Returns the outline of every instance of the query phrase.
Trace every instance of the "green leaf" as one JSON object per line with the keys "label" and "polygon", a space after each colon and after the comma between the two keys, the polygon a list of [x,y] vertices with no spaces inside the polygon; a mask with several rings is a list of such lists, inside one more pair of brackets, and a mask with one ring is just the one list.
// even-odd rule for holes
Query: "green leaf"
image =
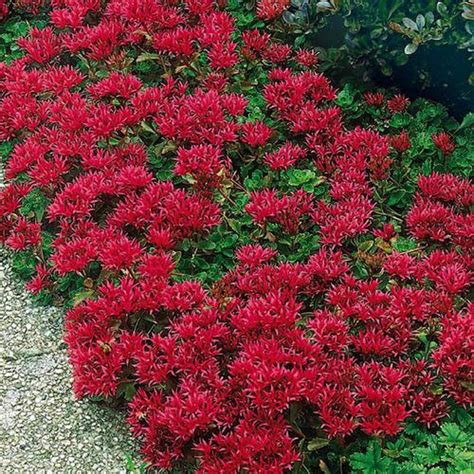
{"label": "green leaf", "polygon": [[418,14],[416,18],[416,23],[419,31],[421,31],[425,26],[426,22],[425,18],[422,14]]}
{"label": "green leaf", "polygon": [[406,191],[402,189],[391,193],[387,201],[388,206],[392,206],[396,205],[402,201],[406,196]]}
{"label": "green leaf", "polygon": [[424,465],[433,466],[441,461],[441,452],[437,451],[435,443],[427,447],[423,446],[413,449],[413,455],[415,462],[419,462]]}
{"label": "green leaf", "polygon": [[72,302],[74,306],[78,305],[83,301],[93,296],[95,292],[93,289],[89,289],[75,293],[72,299]]}
{"label": "green leaf", "polygon": [[418,27],[416,23],[412,20],[410,18],[404,17],[402,20],[402,21],[406,28],[407,28],[411,30],[418,31]]}
{"label": "green leaf", "polygon": [[241,222],[239,222],[239,220],[228,218],[227,217],[226,221],[230,228],[234,231],[238,233],[240,233],[241,229]]}
{"label": "green leaf", "polygon": [[250,191],[252,191],[260,188],[264,186],[263,176],[263,172],[261,170],[257,170],[253,172],[251,177],[249,177],[245,178],[244,182],[244,186]]}
{"label": "green leaf", "polygon": [[288,173],[289,177],[288,184],[291,186],[299,186],[310,181],[316,177],[315,172],[310,170],[302,170],[296,169],[292,170]]}
{"label": "green leaf", "polygon": [[407,128],[410,124],[412,120],[412,118],[407,114],[400,113],[396,113],[392,118],[389,125],[395,128]]}
{"label": "green leaf", "polygon": [[22,279],[29,280],[35,274],[36,270],[35,271],[36,262],[35,258],[32,252],[28,250],[25,251],[15,252],[12,258],[12,268],[14,272]]}
{"label": "green leaf", "polygon": [[432,171],[432,167],[433,167],[431,159],[428,159],[424,161],[422,165],[422,170],[421,170],[423,175],[429,175]]}
{"label": "green leaf", "polygon": [[474,430],[474,422],[473,418],[468,411],[460,408],[455,409],[455,417],[460,426],[465,429],[471,426]]}
{"label": "green leaf", "polygon": [[21,213],[26,216],[33,214],[35,215],[37,221],[40,222],[43,217],[48,204],[48,200],[37,187],[31,191],[22,201]]}
{"label": "green leaf", "polygon": [[154,61],[160,59],[161,57],[160,55],[156,53],[144,52],[138,56],[136,60],[137,62],[138,63],[146,61]]}
{"label": "green leaf", "polygon": [[393,242],[393,247],[396,251],[401,252],[405,252],[417,248],[417,244],[414,240],[407,238],[402,237],[398,237],[394,243]]}
{"label": "green leaf", "polygon": [[382,457],[382,452],[380,444],[378,442],[372,441],[369,445],[366,453],[355,453],[350,458],[350,464],[356,471],[360,471],[364,474],[386,474],[391,463],[390,459]]}
{"label": "green leaf", "polygon": [[415,53],[417,51],[418,47],[418,45],[413,43],[410,43],[406,45],[404,51],[406,55],[410,55]]}
{"label": "green leaf", "polygon": [[352,89],[352,85],[346,84],[342,90],[338,93],[336,101],[337,104],[342,107],[349,107],[354,101],[354,93]]}
{"label": "green leaf", "polygon": [[469,112],[464,118],[461,124],[458,129],[459,130],[470,127],[474,126],[474,114],[473,112]]}
{"label": "green leaf", "polygon": [[374,243],[374,241],[372,240],[366,240],[368,241],[364,241],[358,244],[358,248],[360,251],[367,252],[373,247]]}
{"label": "green leaf", "polygon": [[434,21],[434,16],[433,12],[429,11],[430,12],[425,13],[425,17],[426,23],[428,26],[432,24]]}
{"label": "green leaf", "polygon": [[460,385],[465,388],[469,391],[474,391],[474,383],[469,381],[462,381],[461,380]]}
{"label": "green leaf", "polygon": [[239,239],[237,235],[235,234],[228,234],[220,243],[220,247],[223,248],[229,248],[235,246],[235,245]]}
{"label": "green leaf", "polygon": [[330,441],[326,438],[314,438],[310,440],[306,448],[310,451],[315,451],[320,449],[328,445],[329,445]]}
{"label": "green leaf", "polygon": [[129,383],[125,383],[120,386],[119,391],[120,394],[123,394],[125,400],[130,401],[132,400],[136,392],[136,388],[134,383],[130,382]]}
{"label": "green leaf", "polygon": [[448,10],[446,6],[443,2],[438,2],[436,6],[436,8],[439,14],[443,16],[447,14],[448,12]]}
{"label": "green leaf", "polygon": [[451,444],[464,443],[467,439],[466,433],[462,432],[458,425],[454,423],[443,423],[441,426],[442,437],[439,439],[442,439],[443,443],[447,444]]}

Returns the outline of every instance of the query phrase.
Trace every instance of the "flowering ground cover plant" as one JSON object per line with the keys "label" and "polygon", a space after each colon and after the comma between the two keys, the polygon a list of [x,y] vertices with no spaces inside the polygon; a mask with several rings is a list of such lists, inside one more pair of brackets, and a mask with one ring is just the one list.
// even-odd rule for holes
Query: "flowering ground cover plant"
{"label": "flowering ground cover plant", "polygon": [[[362,99],[349,88],[337,92],[318,70],[318,58],[311,50],[294,50],[259,29],[245,29],[223,2],[135,0],[88,1],[56,0],[27,3],[35,15],[49,14],[49,22],[18,41],[25,55],[1,66],[0,138],[4,141],[8,185],[0,195],[0,236],[16,253],[15,266],[41,301],[53,301],[67,305],[66,334],[77,395],[128,402],[131,429],[142,441],[144,455],[152,467],[189,472],[279,472],[323,469],[357,439],[394,438],[409,421],[435,428],[455,405],[467,408],[473,404],[473,305],[468,302],[472,282],[473,186],[466,176],[472,164],[471,132],[421,104],[412,103],[401,95],[369,91]],[[412,125],[419,120],[425,124],[421,132]]]}

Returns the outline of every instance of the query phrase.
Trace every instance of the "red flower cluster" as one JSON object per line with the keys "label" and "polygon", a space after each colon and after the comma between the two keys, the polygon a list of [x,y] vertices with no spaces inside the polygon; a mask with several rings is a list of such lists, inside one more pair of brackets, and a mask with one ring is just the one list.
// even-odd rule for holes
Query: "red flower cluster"
{"label": "red flower cluster", "polygon": [[470,406],[474,403],[474,395],[472,390],[466,390],[472,383],[474,376],[474,371],[472,355],[474,351],[474,340],[473,336],[474,318],[474,308],[472,302],[465,312],[460,313],[450,314],[443,319],[443,324],[440,336],[440,347],[434,352],[433,356],[436,366],[442,375],[444,380],[444,385],[449,394],[459,403],[463,405]]}
{"label": "red flower cluster", "polygon": [[445,156],[452,154],[456,147],[455,143],[454,143],[449,135],[445,132],[440,132],[432,135],[432,140],[434,144],[442,153]]}
{"label": "red flower cluster", "polygon": [[[407,136],[389,139],[372,130],[344,128],[340,109],[332,103],[337,94],[326,78],[312,69],[317,59],[311,51],[295,51],[257,31],[245,31],[239,39],[232,17],[213,2],[140,0],[83,1],[53,0],[49,26],[20,41],[26,56],[1,69],[0,138],[15,142],[5,173],[11,182],[0,194],[0,238],[16,250],[29,249],[37,260],[36,274],[28,286],[33,292],[57,290],[68,277],[84,283],[85,294],[67,314],[66,331],[77,396],[117,397],[136,390],[130,405],[130,423],[153,467],[168,468],[196,458],[199,473],[284,472],[300,457],[294,440],[302,434],[290,413],[295,408],[331,437],[342,438],[359,430],[370,435],[384,436],[399,433],[408,417],[433,425],[446,413],[448,395],[465,406],[473,401],[466,386],[472,376],[472,315],[463,303],[472,279],[472,184],[455,176],[434,174],[419,179],[419,191],[405,223],[413,237],[436,245],[414,254],[392,252],[378,269],[377,280],[358,279],[351,269],[350,240],[369,232],[375,206],[373,183],[386,179],[391,169],[390,144],[400,152],[407,148]],[[236,254],[237,264],[210,288],[186,279],[177,281],[173,273],[182,241],[203,237],[214,227],[229,220],[229,207],[220,209],[233,184],[239,189],[239,203],[259,226],[274,225],[286,233],[319,232],[322,247],[302,263],[288,263],[272,249],[256,245],[242,247]],[[247,196],[238,168],[285,170],[310,161],[329,190],[326,198],[317,200],[305,189],[281,190],[272,182]],[[248,100],[241,92],[239,80],[248,67],[256,67],[269,79],[256,85],[267,104],[258,120],[246,116]],[[154,157],[172,161],[173,181],[157,178]],[[149,56],[155,69],[145,80],[129,72]],[[22,206],[34,197],[48,202],[44,213],[24,213]],[[387,246],[397,237],[391,224],[373,234]],[[398,95],[386,103],[392,112],[404,111],[409,100]],[[261,15],[275,15],[285,3],[260,3]],[[419,334],[440,342],[433,356],[424,350]],[[381,105],[385,98],[376,94],[365,98],[374,105]],[[419,361],[411,357],[415,352],[426,354]],[[80,59],[86,73],[74,67]],[[443,384],[445,394],[433,389]]]}
{"label": "red flower cluster", "polygon": [[410,100],[405,96],[401,94],[396,95],[387,100],[382,92],[366,92],[363,97],[367,105],[378,108],[382,107],[386,104],[387,109],[393,114],[403,112],[407,109],[410,104]]}
{"label": "red flower cluster", "polygon": [[313,215],[314,221],[319,225],[323,243],[339,245],[346,239],[365,232],[368,228],[374,205],[371,199],[371,189],[369,181],[369,177],[375,180],[382,179],[386,177],[391,164],[387,139],[374,132],[358,129],[351,132],[345,132],[335,138],[333,143],[317,143],[317,139],[313,136],[308,138],[310,145],[318,154],[316,164],[321,169],[332,170],[329,193],[333,201],[332,205],[319,200],[317,210]]}
{"label": "red flower cluster", "polygon": [[451,242],[459,246],[466,251],[470,251],[474,246],[474,216],[469,210],[474,201],[474,185],[467,180],[459,178],[453,175],[433,173],[429,176],[419,178],[419,190],[415,198],[415,202],[407,217],[407,225],[411,233],[416,239],[439,242]]}
{"label": "red flower cluster", "polygon": [[202,190],[211,190],[219,186],[225,174],[227,167],[221,155],[222,153],[219,147],[208,145],[194,145],[189,148],[180,148],[177,153],[176,164],[174,171],[176,175],[180,176],[185,175],[190,175],[195,181],[196,186]]}
{"label": "red flower cluster", "polygon": [[264,225],[269,222],[274,222],[280,224],[285,232],[292,234],[296,234],[301,228],[305,216],[309,216],[313,209],[312,198],[310,194],[301,189],[290,195],[285,195],[280,199],[274,190],[265,190],[252,193],[250,201],[247,205],[246,209],[256,223]]}
{"label": "red flower cluster", "polygon": [[399,153],[402,153],[410,149],[411,145],[409,134],[404,130],[397,135],[393,135],[390,139],[390,143],[393,148]]}
{"label": "red flower cluster", "polygon": [[6,0],[0,0],[0,21],[7,17],[9,10]]}
{"label": "red flower cluster", "polygon": [[[434,290],[424,286],[424,276],[439,272],[430,259],[411,262],[420,283],[393,286],[388,292],[380,290],[376,281],[356,280],[350,273],[340,253],[323,250],[312,256],[307,264],[270,264],[276,253],[255,245],[239,250],[240,264],[222,280],[223,289],[216,298],[209,295],[196,283],[171,284],[168,279],[173,264],[162,255],[152,268],[163,268],[159,275],[139,266],[140,276],[133,280],[124,276],[118,286],[104,285],[97,300],[87,302],[70,312],[68,318],[68,342],[72,348],[77,391],[88,394],[114,394],[124,379],[133,375],[142,386],[131,406],[130,421],[136,433],[145,438],[145,452],[154,464],[166,468],[184,457],[189,447],[198,452],[201,472],[236,472],[243,469],[281,472],[298,458],[291,439],[292,425],[285,416],[292,403],[302,404],[307,411],[319,414],[323,426],[330,437],[346,436],[358,428],[368,434],[391,435],[399,432],[405,419],[410,415],[427,424],[436,423],[446,412],[446,400],[433,392],[438,366],[448,390],[462,404],[470,403],[469,394],[461,385],[472,376],[469,360],[472,325],[467,317],[459,316],[454,325],[450,323],[454,294],[446,292],[442,286]],[[150,312],[173,314],[167,334],[146,335],[112,330],[112,323]],[[444,314],[445,327],[433,366],[425,361],[410,362],[404,357],[418,342],[416,334],[431,327]],[[306,299],[324,294],[328,307],[315,311],[303,330],[303,310]]]}
{"label": "red flower cluster", "polygon": [[367,104],[371,106],[378,107],[382,106],[385,100],[385,97],[383,93],[379,92],[367,92],[364,94],[364,98]]}
{"label": "red flower cluster", "polygon": [[296,164],[300,159],[305,158],[307,153],[305,149],[299,145],[295,145],[289,142],[286,142],[279,148],[275,151],[264,156],[264,162],[268,165],[270,169],[276,170],[281,169],[287,169]]}
{"label": "red flower cluster", "polygon": [[387,101],[387,106],[388,110],[392,113],[396,113],[403,112],[406,110],[410,103],[410,100],[405,96],[401,94],[397,94]]}
{"label": "red flower cluster", "polygon": [[290,5],[290,0],[259,0],[257,3],[257,14],[260,19],[270,20],[278,18]]}

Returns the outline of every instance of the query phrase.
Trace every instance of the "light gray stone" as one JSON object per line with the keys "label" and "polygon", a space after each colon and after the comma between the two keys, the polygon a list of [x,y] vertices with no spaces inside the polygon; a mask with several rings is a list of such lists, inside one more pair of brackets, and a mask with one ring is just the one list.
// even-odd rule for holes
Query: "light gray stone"
{"label": "light gray stone", "polygon": [[78,401],[72,395],[72,384],[66,349],[63,343],[63,313],[60,309],[35,306],[29,295],[13,274],[10,265],[10,254],[0,246],[0,474],[19,473],[114,473],[125,472],[125,455],[130,454],[136,459],[136,446],[132,440],[124,420],[124,414],[88,401]]}

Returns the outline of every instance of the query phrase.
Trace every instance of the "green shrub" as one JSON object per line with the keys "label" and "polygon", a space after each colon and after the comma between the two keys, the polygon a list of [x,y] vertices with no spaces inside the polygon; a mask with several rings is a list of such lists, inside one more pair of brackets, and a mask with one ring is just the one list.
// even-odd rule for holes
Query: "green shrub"
{"label": "green shrub", "polygon": [[290,7],[283,15],[284,28],[294,33],[296,45],[322,46],[326,61],[326,66],[340,76],[348,62],[359,67],[360,76],[369,73],[373,76],[390,76],[399,82],[403,82],[415,93],[425,93],[444,102],[460,115],[469,111],[474,99],[472,65],[474,46],[474,1],[445,0],[441,2],[416,0],[412,1],[394,0],[369,2],[364,0],[293,0]]}
{"label": "green shrub", "polygon": [[445,422],[433,433],[414,424],[409,425],[404,431],[402,435],[392,442],[388,442],[382,447],[380,441],[371,441],[366,450],[353,454],[350,458],[350,464],[354,472],[368,474],[420,474],[424,473],[437,474],[447,473],[458,474],[465,474],[472,473],[474,468],[474,423],[471,415],[462,410],[457,410],[452,413],[449,420]]}

